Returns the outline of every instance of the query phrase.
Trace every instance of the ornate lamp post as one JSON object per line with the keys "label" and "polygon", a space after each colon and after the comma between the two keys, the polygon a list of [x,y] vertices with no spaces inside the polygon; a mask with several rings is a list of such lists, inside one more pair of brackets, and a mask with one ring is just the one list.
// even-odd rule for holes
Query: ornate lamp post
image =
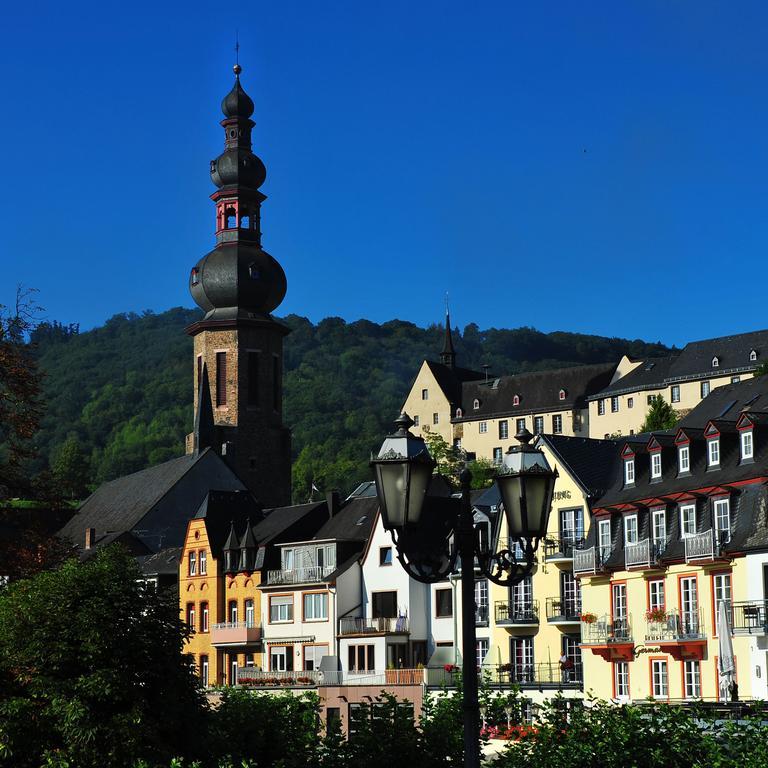
{"label": "ornate lamp post", "polygon": [[497,551],[491,551],[487,537],[478,537],[474,528],[470,498],[471,474],[465,467],[460,476],[461,500],[432,498],[426,503],[429,483],[436,465],[423,439],[409,432],[413,422],[404,412],[395,422],[398,430],[386,438],[378,454],[372,460],[383,525],[391,533],[400,562],[411,577],[426,584],[442,580],[461,566],[465,768],[480,768],[479,737],[478,672],[475,658],[476,636],[474,609],[475,563],[484,577],[502,586],[511,586],[520,582],[532,571],[539,542],[546,533],[556,472],[552,470],[542,452],[530,446],[531,434],[526,430],[516,435],[520,444],[509,448],[496,477],[507,523],[508,541]]}

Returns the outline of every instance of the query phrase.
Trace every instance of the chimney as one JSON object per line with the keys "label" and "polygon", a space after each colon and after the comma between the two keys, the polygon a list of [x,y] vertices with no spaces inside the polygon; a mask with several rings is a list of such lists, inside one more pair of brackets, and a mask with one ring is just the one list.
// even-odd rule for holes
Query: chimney
{"label": "chimney", "polygon": [[332,519],[339,511],[341,506],[340,497],[338,490],[333,490],[327,494],[326,499],[329,515]]}
{"label": "chimney", "polygon": [[86,528],[85,533],[85,542],[84,546],[85,550],[90,550],[94,546],[96,538],[96,528]]}

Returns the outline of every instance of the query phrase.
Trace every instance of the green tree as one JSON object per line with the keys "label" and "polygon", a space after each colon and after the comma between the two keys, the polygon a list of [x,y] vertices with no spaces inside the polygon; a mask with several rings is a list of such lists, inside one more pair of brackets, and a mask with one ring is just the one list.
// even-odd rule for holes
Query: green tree
{"label": "green tree", "polygon": [[80,442],[76,436],[72,435],[54,450],[52,460],[52,471],[54,478],[59,485],[64,496],[70,499],[81,499],[85,493],[89,479],[89,459],[84,453]]}
{"label": "green tree", "polygon": [[439,433],[430,431],[426,425],[423,430],[423,436],[432,457],[435,461],[437,465],[437,471],[454,481],[455,484],[464,465],[464,458],[460,450],[455,447],[450,445]]}
{"label": "green tree", "polygon": [[661,395],[657,395],[652,398],[649,410],[644,421],[639,430],[640,433],[665,430],[674,427],[679,419],[678,413],[664,399]]}
{"label": "green tree", "polygon": [[135,561],[119,547],[111,547],[84,563],[72,559],[56,570],[14,583],[0,593],[0,765],[29,768],[45,765],[76,766],[80,768],[124,768],[140,758],[156,763],[168,760],[175,755],[188,756],[197,749],[206,709],[190,658],[181,652],[188,631],[179,618],[177,597],[159,594],[142,582]]}

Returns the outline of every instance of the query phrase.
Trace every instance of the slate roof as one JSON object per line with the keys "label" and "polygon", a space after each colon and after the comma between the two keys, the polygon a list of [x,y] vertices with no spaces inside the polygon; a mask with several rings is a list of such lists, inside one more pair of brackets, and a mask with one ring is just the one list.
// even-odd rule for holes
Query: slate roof
{"label": "slate roof", "polygon": [[621,460],[618,452],[626,440],[605,440],[544,434],[537,439],[548,446],[557,460],[582,487],[593,500],[600,498],[614,483],[621,470]]}
{"label": "slate roof", "polygon": [[83,547],[86,528],[96,529],[96,546],[100,547],[110,542],[114,534],[131,533],[146,544],[151,551],[182,544],[187,522],[193,515],[210,487],[245,488],[242,483],[224,461],[209,447],[200,452],[186,455],[105,483],[85,500],[78,511],[59,532],[59,536],[79,547]]}
{"label": "slate roof", "polygon": [[747,409],[751,412],[768,412],[768,375],[746,379],[736,384],[729,384],[721,386],[715,389],[680,421],[678,426],[703,429],[710,419],[723,418],[735,421],[741,411]]}
{"label": "slate roof", "polygon": [[[768,358],[768,329],[746,333],[692,342],[686,345],[679,354],[663,358],[651,358],[625,376],[618,380],[590,399],[595,399],[607,395],[649,389],[659,389],[679,381],[693,380],[732,375],[753,370]],[[749,355],[754,350],[757,354],[757,361],[750,361]],[[713,357],[719,357],[719,367],[712,367]],[[654,363],[653,369],[645,370],[648,363]]]}
{"label": "slate roof", "polygon": [[162,551],[144,556],[138,558],[138,563],[143,575],[148,577],[153,576],[178,576],[182,547],[174,547],[161,550]]}
{"label": "slate roof", "polygon": [[[585,407],[587,398],[609,385],[617,364],[611,363],[532,372],[481,381],[472,381],[463,383],[461,401],[464,413],[463,417],[451,419],[456,423],[476,420],[484,417],[513,416],[557,410],[570,410]],[[520,397],[519,406],[512,405],[515,394]],[[559,397],[560,390],[565,390],[565,398],[561,401]],[[475,410],[473,402],[479,400],[479,407]]]}
{"label": "slate roof", "polygon": [[432,361],[426,360],[425,362],[429,368],[440,388],[446,396],[452,406],[456,406],[461,403],[462,391],[462,384],[469,381],[485,379],[485,374],[467,369],[456,367],[451,367]]}
{"label": "slate roof", "polygon": [[[260,522],[264,514],[263,510],[250,491],[246,490],[232,491],[211,490],[206,495],[194,516],[195,519],[205,519],[209,542],[213,556],[218,558],[225,544],[233,522],[237,531],[245,531],[245,521],[250,520],[253,525]],[[236,544],[239,546],[239,537]]]}
{"label": "slate roof", "polygon": [[377,497],[363,497],[350,500],[318,530],[314,538],[318,540],[357,541],[366,542],[370,534],[375,516],[379,506]]}

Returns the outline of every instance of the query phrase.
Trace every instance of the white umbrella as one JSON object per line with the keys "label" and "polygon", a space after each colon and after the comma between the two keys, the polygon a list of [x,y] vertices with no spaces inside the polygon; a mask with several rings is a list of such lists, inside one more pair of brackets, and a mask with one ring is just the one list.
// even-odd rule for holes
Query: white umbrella
{"label": "white umbrella", "polygon": [[718,608],[717,627],[719,646],[718,669],[720,684],[720,698],[728,701],[730,688],[735,672],[735,662],[726,601],[720,601]]}

